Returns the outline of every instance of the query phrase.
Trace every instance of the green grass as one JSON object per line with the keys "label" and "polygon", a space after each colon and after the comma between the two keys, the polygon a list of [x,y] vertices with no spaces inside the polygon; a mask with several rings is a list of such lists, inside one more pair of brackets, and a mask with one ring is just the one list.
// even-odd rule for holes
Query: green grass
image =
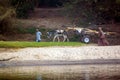
{"label": "green grass", "polygon": [[84,43],[76,42],[32,42],[18,41],[0,41],[0,48],[19,48],[32,47],[46,47],[59,46],[81,46],[86,45]]}

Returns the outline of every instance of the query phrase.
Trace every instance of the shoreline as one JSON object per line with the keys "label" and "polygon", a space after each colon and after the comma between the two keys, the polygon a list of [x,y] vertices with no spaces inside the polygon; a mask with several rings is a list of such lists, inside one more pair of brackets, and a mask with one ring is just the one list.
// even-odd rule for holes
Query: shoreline
{"label": "shoreline", "polygon": [[17,65],[20,66],[24,65],[28,66],[35,65],[54,65],[52,64],[59,65],[68,65],[79,64],[77,65],[86,64],[120,64],[120,46],[82,46],[80,47],[47,47],[31,48],[14,49],[12,49],[0,48],[0,66],[17,66]]}
{"label": "shoreline", "polygon": [[0,61],[0,67],[11,67],[26,66],[55,66],[70,65],[112,65],[113,64],[120,65],[120,59],[103,59],[105,60],[99,59],[94,59],[92,60],[80,60],[76,61],[78,60],[74,61],[70,61],[60,60],[55,60],[57,61],[53,60],[45,61],[46,60],[42,61],[38,60],[33,60],[19,61]]}

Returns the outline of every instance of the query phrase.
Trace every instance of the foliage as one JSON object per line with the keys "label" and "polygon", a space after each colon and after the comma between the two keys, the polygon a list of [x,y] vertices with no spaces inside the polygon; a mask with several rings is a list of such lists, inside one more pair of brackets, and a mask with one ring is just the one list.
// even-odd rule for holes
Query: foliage
{"label": "foliage", "polygon": [[65,11],[66,15],[64,16],[67,16],[71,18],[72,19],[72,23],[78,25],[82,25],[86,26],[90,24],[96,24],[105,23],[113,20],[120,21],[118,20],[120,16],[119,14],[120,14],[119,10],[120,10],[119,0],[108,0],[110,1],[106,0],[70,0],[66,3],[65,4]]}
{"label": "foliage", "polygon": [[29,12],[34,10],[35,7],[57,7],[62,6],[63,2],[67,0],[9,0],[12,6],[16,9],[17,17],[20,18],[28,18],[29,14]]}
{"label": "foliage", "polygon": [[81,46],[85,45],[85,44],[78,42],[25,42],[13,41],[15,42],[11,41],[0,41],[0,48],[19,48],[32,47],[45,47],[58,46]]}
{"label": "foliage", "polygon": [[28,17],[29,11],[33,11],[34,9],[34,0],[10,0],[11,5],[16,8],[17,17],[20,18],[27,18]]}
{"label": "foliage", "polygon": [[9,0],[0,0],[0,32],[1,34],[5,34],[7,31],[7,33],[11,33],[13,27],[13,23],[15,18],[15,14],[16,15],[14,10],[9,4]]}
{"label": "foliage", "polygon": [[64,0],[38,0],[39,6],[40,7],[58,7],[62,6],[62,4],[66,1]]}
{"label": "foliage", "polygon": [[[21,27],[17,27],[16,30],[17,33],[28,34],[35,34],[36,30],[36,27],[32,26],[31,26],[27,28]],[[46,29],[41,27],[39,30],[43,33],[44,36],[45,34],[49,29]]]}
{"label": "foliage", "polygon": [[36,30],[36,28],[35,27],[25,28],[21,27],[17,27],[16,30],[17,33],[26,34],[26,33],[31,34],[35,34]]}

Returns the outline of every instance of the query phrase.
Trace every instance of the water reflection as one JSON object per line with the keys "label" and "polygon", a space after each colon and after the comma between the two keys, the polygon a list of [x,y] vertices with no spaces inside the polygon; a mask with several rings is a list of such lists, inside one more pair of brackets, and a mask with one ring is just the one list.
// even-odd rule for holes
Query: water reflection
{"label": "water reflection", "polygon": [[41,75],[38,75],[36,79],[37,80],[42,80],[42,79]]}
{"label": "water reflection", "polygon": [[87,71],[85,71],[85,80],[90,80],[89,72]]}
{"label": "water reflection", "polygon": [[0,68],[0,80],[120,80],[120,65],[66,65],[62,66],[38,66],[16,67],[6,67]]}

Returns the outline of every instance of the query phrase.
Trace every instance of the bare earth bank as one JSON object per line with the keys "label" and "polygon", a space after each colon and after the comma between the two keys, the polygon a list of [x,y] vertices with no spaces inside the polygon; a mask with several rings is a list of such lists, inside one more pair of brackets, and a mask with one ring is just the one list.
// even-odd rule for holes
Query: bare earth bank
{"label": "bare earth bank", "polygon": [[17,61],[32,60],[65,60],[69,61],[73,60],[71,61],[78,60],[94,59],[120,59],[120,46],[84,46],[82,47],[50,47],[34,48],[28,48],[16,49],[12,49],[0,48],[0,61],[6,61],[4,60],[13,61]]}
{"label": "bare earth bank", "polygon": [[120,64],[120,46],[84,46],[80,47],[50,47],[34,48],[30,48],[14,49],[0,48],[0,67],[9,66],[32,66],[49,65],[71,65],[90,64]]}

